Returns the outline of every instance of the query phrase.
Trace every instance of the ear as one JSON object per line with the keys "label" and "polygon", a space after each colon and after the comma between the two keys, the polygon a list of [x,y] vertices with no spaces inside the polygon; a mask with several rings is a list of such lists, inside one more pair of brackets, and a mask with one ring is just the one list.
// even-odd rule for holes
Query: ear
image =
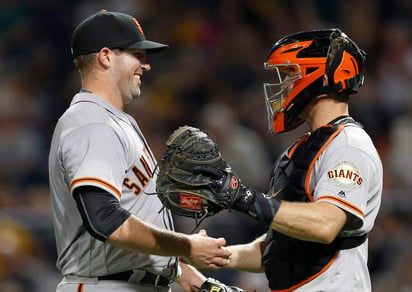
{"label": "ear", "polygon": [[104,47],[97,53],[97,57],[98,63],[106,69],[110,67],[114,57],[113,51],[106,47]]}
{"label": "ear", "polygon": [[329,84],[328,76],[325,74],[323,76],[323,86],[328,86]]}

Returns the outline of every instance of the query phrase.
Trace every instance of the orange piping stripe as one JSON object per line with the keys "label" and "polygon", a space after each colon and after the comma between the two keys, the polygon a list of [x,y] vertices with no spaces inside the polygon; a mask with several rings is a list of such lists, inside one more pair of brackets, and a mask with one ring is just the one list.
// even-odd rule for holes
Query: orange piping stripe
{"label": "orange piping stripe", "polygon": [[76,292],[83,292],[84,284],[85,283],[79,283],[77,287]]}
{"label": "orange piping stripe", "polygon": [[300,145],[308,139],[308,136],[306,135],[304,136],[298,141],[293,146],[290,150],[288,154],[289,159],[291,157],[292,157],[295,151],[299,145]]}
{"label": "orange piping stripe", "polygon": [[92,182],[96,183],[96,182],[110,189],[114,192],[116,193],[116,194],[119,198],[121,197],[121,193],[113,186],[109,183],[103,180],[97,178],[87,177],[83,177],[85,178],[80,178],[73,181],[70,185],[70,189],[72,189],[77,183],[84,182]]}
{"label": "orange piping stripe", "polygon": [[272,292],[291,292],[296,289],[311,281],[317,277],[329,268],[336,259],[339,253],[339,251],[337,251],[333,257],[319,272],[303,281],[289,288],[280,290],[272,290]]}
{"label": "orange piping stripe", "polygon": [[308,168],[307,175],[305,181],[305,191],[310,201],[314,201],[312,193],[309,191],[309,187],[311,174],[317,160],[324,150],[335,137],[343,130],[344,126],[342,125],[340,125],[337,131],[334,132],[328,139],[324,145],[323,145],[315,156]]}
{"label": "orange piping stripe", "polygon": [[323,196],[317,199],[319,200],[316,201],[325,200],[330,200],[335,201],[353,210],[357,213],[364,217],[364,213],[357,207],[347,202],[336,197],[330,196]]}

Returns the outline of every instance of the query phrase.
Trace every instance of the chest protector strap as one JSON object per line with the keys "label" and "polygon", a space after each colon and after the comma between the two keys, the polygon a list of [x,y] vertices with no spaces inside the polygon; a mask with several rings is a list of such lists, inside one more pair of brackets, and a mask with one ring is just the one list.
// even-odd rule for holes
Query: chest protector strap
{"label": "chest protector strap", "polygon": [[[323,244],[295,239],[270,229],[267,235],[267,241],[263,259],[265,267],[265,272],[269,282],[269,287],[274,291],[291,291],[314,279],[330,266],[340,250],[353,248],[360,245],[366,240],[367,236],[343,238],[338,237],[330,244]],[[280,156],[274,168],[271,179],[270,194],[275,195],[281,200],[303,202],[313,201],[312,191],[309,186],[310,176],[316,161],[329,144],[343,129],[345,124],[357,125],[351,118],[347,117],[338,123],[322,127],[310,134],[305,135]]]}

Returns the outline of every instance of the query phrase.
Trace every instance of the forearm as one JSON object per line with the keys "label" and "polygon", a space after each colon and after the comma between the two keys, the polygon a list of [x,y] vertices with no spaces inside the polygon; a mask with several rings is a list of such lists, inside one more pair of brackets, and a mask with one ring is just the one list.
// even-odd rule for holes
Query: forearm
{"label": "forearm", "polygon": [[326,202],[315,202],[311,203],[305,202],[293,202],[281,201],[277,198],[266,195],[249,187],[241,187],[238,197],[233,206],[233,208],[245,213],[275,230],[291,237],[307,241],[311,241],[323,243],[329,243],[333,241],[346,222],[346,213],[338,207]]}
{"label": "forearm", "polygon": [[341,209],[327,202],[310,203],[290,202],[283,201],[272,222],[270,227],[275,230],[291,237],[307,241],[311,241],[325,243],[329,243],[333,241],[346,222],[346,213]]}
{"label": "forearm", "polygon": [[161,229],[155,226],[145,223],[135,216],[133,214],[109,236],[107,243],[108,243],[133,252],[159,255],[164,256],[179,256],[185,259],[187,263],[202,269],[215,269],[227,265],[230,252],[223,247],[226,243],[225,238],[214,238],[205,236],[205,232],[201,233],[188,235],[168,230]]}
{"label": "forearm", "polygon": [[265,243],[266,235],[263,235],[254,241],[250,243],[246,244],[234,245],[226,247],[233,253],[230,258],[230,262],[227,267],[230,268],[242,271],[259,273],[264,271],[262,259]]}
{"label": "forearm", "polygon": [[173,232],[168,230],[160,229],[158,227],[145,223],[135,216],[133,214],[109,236],[107,243],[135,252],[160,255],[165,256],[180,256],[184,257],[189,256],[190,248],[190,241],[187,235],[180,233]]}
{"label": "forearm", "polygon": [[189,237],[181,233],[175,233],[165,229],[161,229],[153,225],[147,224],[121,207],[118,200],[111,194],[99,188],[87,186],[74,189],[74,196],[86,230],[94,237],[113,245],[136,252],[169,256],[188,256],[191,249]]}

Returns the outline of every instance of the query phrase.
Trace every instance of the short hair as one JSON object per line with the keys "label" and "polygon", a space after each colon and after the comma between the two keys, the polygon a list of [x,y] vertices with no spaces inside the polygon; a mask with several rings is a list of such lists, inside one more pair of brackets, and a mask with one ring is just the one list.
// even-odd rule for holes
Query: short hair
{"label": "short hair", "polygon": [[90,53],[92,54],[81,55],[76,57],[73,62],[79,71],[80,74],[82,78],[87,74],[91,72],[93,68],[96,63],[96,57],[97,53]]}
{"label": "short hair", "polygon": [[[348,42],[346,35],[341,35],[332,39],[330,46],[329,56],[328,57],[328,61],[329,63],[333,61],[331,60],[334,60],[336,56],[341,50],[343,45],[347,42]],[[329,66],[330,66],[330,64],[326,64]]]}

